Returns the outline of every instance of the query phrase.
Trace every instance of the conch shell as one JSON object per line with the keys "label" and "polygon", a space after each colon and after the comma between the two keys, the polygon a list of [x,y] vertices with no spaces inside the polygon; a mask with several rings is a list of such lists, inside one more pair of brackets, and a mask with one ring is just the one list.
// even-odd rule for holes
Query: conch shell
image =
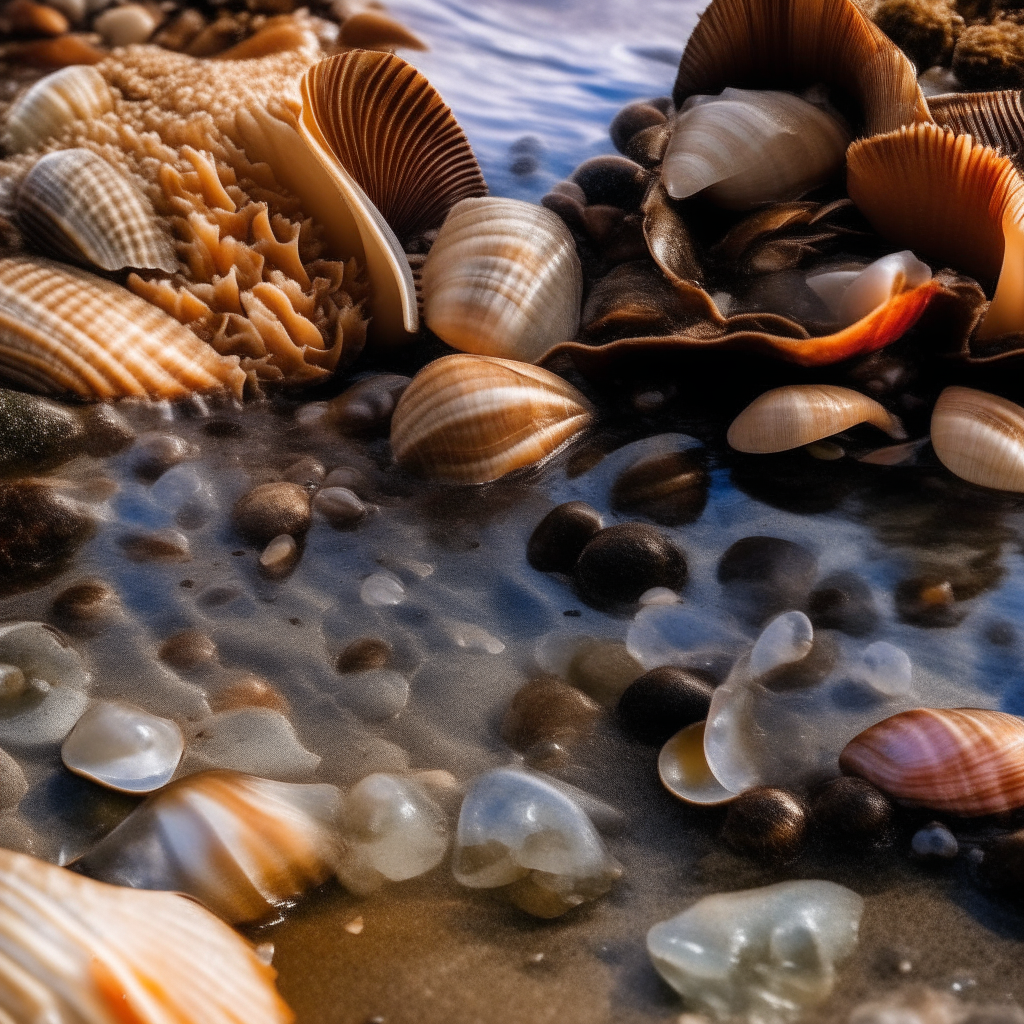
{"label": "conch shell", "polygon": [[844,773],[861,776],[903,803],[965,816],[975,816],[1006,812],[1024,805],[1024,719],[997,711],[973,709],[919,709],[896,714],[868,728],[849,742],[840,755],[839,764]]}
{"label": "conch shell", "polygon": [[392,419],[391,444],[396,461],[424,475],[465,483],[485,483],[549,457],[588,425],[594,419],[592,406],[576,389],[551,372],[519,362],[485,356],[453,355],[436,360],[419,372],[402,395]]}
{"label": "conch shell", "polygon": [[148,892],[106,885],[21,854],[0,849],[0,1015],[13,1024],[74,1021],[83,1024],[253,1024],[290,1024],[295,1017],[274,988],[275,974],[235,932],[203,908],[177,894]]}

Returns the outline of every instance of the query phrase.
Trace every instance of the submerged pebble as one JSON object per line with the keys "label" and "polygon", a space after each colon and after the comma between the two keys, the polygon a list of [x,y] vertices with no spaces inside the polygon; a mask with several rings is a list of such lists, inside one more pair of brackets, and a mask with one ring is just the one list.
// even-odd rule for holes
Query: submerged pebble
{"label": "submerged pebble", "polygon": [[554,676],[547,675],[532,680],[519,689],[511,700],[502,720],[500,731],[503,740],[516,750],[527,752],[546,742],[569,746],[590,732],[601,712],[600,706],[588,696]]}
{"label": "submerged pebble", "polygon": [[242,536],[256,544],[265,545],[281,534],[300,535],[308,530],[311,522],[310,499],[307,490],[298,484],[286,482],[277,482],[259,485],[238,499],[233,509],[233,524]]}
{"label": "submerged pebble", "polygon": [[283,715],[288,715],[289,705],[286,699],[270,681],[254,673],[244,672],[232,677],[229,682],[210,699],[210,706],[215,712],[226,711],[253,707],[270,709]]}
{"label": "submerged pebble", "polygon": [[571,573],[584,547],[603,526],[600,514],[587,503],[580,501],[572,501],[557,506],[548,513],[535,528],[529,539],[526,553],[529,564],[538,571]]}
{"label": "submerged pebble", "polygon": [[280,534],[272,539],[261,552],[259,558],[259,567],[264,574],[271,578],[278,578],[286,575],[298,560],[299,548],[295,538],[288,534]]}
{"label": "submerged pebble", "polygon": [[642,742],[660,745],[681,729],[706,718],[714,691],[714,680],[707,674],[699,671],[671,666],[664,666],[647,672],[630,684],[617,703],[617,715],[625,730]]}
{"label": "submerged pebble", "polygon": [[313,508],[322,515],[334,529],[352,529],[367,515],[367,507],[354,492],[344,487],[332,486],[321,489],[313,500]]}
{"label": "submerged pebble", "polygon": [[66,624],[89,622],[95,622],[113,615],[119,607],[119,600],[115,591],[106,584],[98,580],[85,580],[65,588],[54,598],[51,607],[55,616]]}
{"label": "submerged pebble", "polygon": [[869,634],[876,626],[880,617],[871,588],[861,577],[852,572],[840,571],[827,576],[820,581],[809,596],[807,608],[810,619],[816,628],[840,630],[852,636],[859,637]]}
{"label": "submerged pebble", "polygon": [[700,517],[707,503],[710,478],[700,454],[689,450],[648,457],[633,465],[621,473],[612,486],[611,499],[614,508],[630,513],[643,515],[664,526],[680,526],[694,522]]}
{"label": "submerged pebble", "polygon": [[185,670],[194,668],[202,663],[215,659],[217,655],[217,645],[207,634],[197,629],[187,629],[171,635],[161,645],[157,653],[160,659],[175,668]]}
{"label": "submerged pebble", "polygon": [[264,705],[237,707],[217,712],[198,722],[190,735],[188,756],[191,762],[204,769],[226,769],[282,781],[293,781],[307,778],[319,765],[321,758],[304,747],[291,723],[279,710]]}
{"label": "submerged pebble", "polygon": [[939,822],[933,822],[915,832],[911,840],[911,850],[917,856],[924,859],[949,860],[955,859],[959,852],[959,845],[954,835],[946,826]]}
{"label": "submerged pebble", "polygon": [[812,794],[810,801],[811,812],[815,825],[827,835],[842,841],[872,842],[884,839],[894,818],[894,806],[882,792],[865,780],[851,777],[843,777],[825,783]]}
{"label": "submerged pebble", "polygon": [[781,538],[756,536],[741,539],[729,547],[720,560],[717,571],[718,581],[725,586],[739,614],[758,625],[783,610],[802,608],[812,585],[817,565],[815,556],[801,545]]}
{"label": "submerged pebble", "polygon": [[150,432],[138,436],[129,457],[131,467],[137,476],[146,481],[154,481],[173,466],[198,455],[198,448],[186,439],[176,435],[156,432]]}
{"label": "submerged pebble", "polygon": [[392,573],[378,573],[369,576],[363,580],[360,589],[360,597],[363,603],[372,606],[392,606],[400,604],[405,600],[406,594],[405,589],[400,580]]}
{"label": "submerged pebble", "polygon": [[730,804],[722,834],[723,840],[736,851],[763,861],[788,861],[799,855],[804,846],[808,830],[808,812],[803,802],[792,793],[774,787],[757,787],[743,792]]}
{"label": "submerged pebble", "polygon": [[643,671],[643,666],[633,657],[622,643],[596,639],[582,642],[572,656],[567,669],[567,677],[569,682],[603,706],[614,707],[625,690]]}
{"label": "submerged pebble", "polygon": [[339,655],[336,664],[336,670],[341,673],[357,672],[388,667],[392,653],[389,644],[382,639],[375,637],[364,637],[351,642]]}
{"label": "submerged pebble", "polygon": [[587,602],[599,607],[636,602],[645,591],[658,585],[673,590],[681,590],[687,579],[687,564],[684,554],[659,531],[645,524],[627,523],[606,528],[595,534],[582,551],[574,569],[574,578],[581,595]]}
{"label": "submerged pebble", "polygon": [[329,403],[327,414],[329,420],[344,434],[352,436],[369,436],[387,433],[398,400],[411,382],[411,378],[393,374],[381,374],[356,383],[350,387],[340,396]]}

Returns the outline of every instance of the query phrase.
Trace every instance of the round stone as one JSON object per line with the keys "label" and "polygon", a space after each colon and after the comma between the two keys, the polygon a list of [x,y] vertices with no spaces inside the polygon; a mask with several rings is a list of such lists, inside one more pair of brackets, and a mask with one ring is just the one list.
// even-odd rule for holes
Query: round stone
{"label": "round stone", "polygon": [[597,607],[636,602],[644,592],[653,587],[665,587],[671,590],[679,590],[684,586],[687,576],[687,564],[684,554],[658,530],[645,524],[630,523],[612,526],[598,532],[585,546],[575,566],[574,577],[583,600]]}
{"label": "round stone", "polygon": [[878,623],[879,615],[870,586],[857,574],[847,571],[839,571],[826,576],[811,593],[808,602],[808,613],[815,629],[835,629],[860,638],[870,633]]}
{"label": "round stone", "polygon": [[589,731],[600,714],[600,706],[576,688],[568,685],[554,676],[546,675],[529,682],[517,691],[509,705],[501,724],[501,737],[515,750],[526,752],[545,743],[570,744]]}
{"label": "round stone", "polygon": [[239,499],[234,506],[233,521],[235,528],[247,539],[259,545],[265,545],[281,534],[299,535],[308,531],[311,521],[311,514],[309,494],[302,486],[289,482],[274,482],[257,486]]}
{"label": "round stone", "polygon": [[118,607],[118,598],[114,590],[100,580],[87,580],[72,585],[61,591],[53,600],[52,609],[57,618],[73,622],[94,621],[111,614]]}
{"label": "round stone", "polygon": [[717,580],[727,588],[738,613],[755,624],[763,623],[780,612],[803,607],[814,578],[817,564],[815,556],[804,547],[794,542],[774,537],[753,536],[741,539],[729,547],[723,555],[717,570]]}
{"label": "round stone", "polygon": [[818,827],[838,839],[870,842],[884,838],[894,816],[893,807],[888,798],[866,780],[852,777],[843,777],[824,784],[812,796],[810,804],[813,820]]}
{"label": "round stone", "polygon": [[715,688],[715,681],[710,675],[699,670],[665,666],[647,672],[634,681],[623,693],[617,705],[618,718],[624,729],[634,737],[646,743],[661,745],[683,728],[706,718]]}
{"label": "round stone", "polygon": [[624,152],[631,139],[640,131],[666,122],[666,115],[656,107],[647,102],[636,102],[623,107],[612,121],[609,130],[612,142],[620,152]]}
{"label": "round stone", "polygon": [[723,840],[736,851],[756,858],[777,861],[791,860],[802,851],[807,835],[808,819],[807,811],[802,801],[787,791],[772,787],[756,787],[743,793],[730,804],[722,834]]}
{"label": "round stone", "polygon": [[694,522],[699,518],[707,503],[710,478],[700,455],[692,451],[681,451],[644,459],[627,469],[616,479],[611,492],[612,505],[616,509],[646,516],[662,525],[677,526]]}
{"label": "round stone", "polygon": [[566,673],[571,684],[605,707],[614,707],[624,691],[643,671],[643,666],[633,657],[622,643],[603,640],[594,640],[583,643],[573,656]]}
{"label": "round stone", "polygon": [[383,640],[376,637],[365,637],[353,641],[342,651],[337,660],[336,668],[339,673],[363,672],[368,670],[387,668],[391,659],[391,647]]}
{"label": "round stone", "polygon": [[532,567],[543,572],[559,571],[565,573],[571,573],[585,545],[602,527],[601,515],[593,508],[583,501],[572,501],[557,506],[546,515],[534,529],[527,546],[527,560]]}
{"label": "round stone", "polygon": [[411,382],[411,378],[393,374],[379,374],[352,385],[341,395],[329,403],[328,418],[340,432],[349,436],[370,436],[387,433],[394,410],[402,394]]}
{"label": "round stone", "polygon": [[158,653],[160,659],[174,668],[184,670],[193,668],[204,662],[214,660],[217,655],[217,646],[209,636],[197,629],[187,629],[169,636],[160,647]]}
{"label": "round stone", "polygon": [[234,677],[210,702],[212,710],[217,712],[256,707],[268,708],[286,715],[289,710],[288,702],[268,680],[254,673],[245,672]]}
{"label": "round stone", "polygon": [[643,199],[649,176],[647,170],[623,156],[594,156],[580,164],[571,177],[571,181],[579,185],[586,195],[588,204],[612,205],[627,210],[636,209]]}
{"label": "round stone", "polygon": [[367,507],[353,491],[345,487],[334,486],[321,489],[313,500],[313,508],[322,515],[332,527],[339,530],[350,529],[356,526],[367,515]]}

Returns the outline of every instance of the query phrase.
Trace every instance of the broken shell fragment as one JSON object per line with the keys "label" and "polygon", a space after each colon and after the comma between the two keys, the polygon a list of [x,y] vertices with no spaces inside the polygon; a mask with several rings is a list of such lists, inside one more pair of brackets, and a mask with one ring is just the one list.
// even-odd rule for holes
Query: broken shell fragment
{"label": "broken shell fragment", "polygon": [[893,798],[907,804],[965,816],[977,816],[1009,811],[1024,805],[1024,719],[997,711],[974,709],[935,709],[921,708],[894,715],[866,729],[847,744],[838,760],[843,773],[863,777]]}
{"label": "broken shell fragment", "polygon": [[842,166],[851,137],[845,126],[833,115],[791,93],[726,88],[719,96],[691,96],[676,115],[661,174],[670,197],[681,200],[699,192],[718,205],[731,209],[750,209],[763,202],[792,200],[825,181]]}
{"label": "broken shell fragment", "polygon": [[932,278],[931,269],[907,250],[880,258],[859,271],[834,271],[812,275],[807,278],[807,284],[832,312],[841,325],[847,326],[856,322],[901,293],[927,284]]}
{"label": "broken shell fragment", "polygon": [[392,419],[391,444],[396,461],[424,475],[466,483],[484,483],[545,459],[588,426],[594,416],[592,406],[576,389],[551,372],[519,362],[483,356],[454,355],[435,360],[418,373],[401,397]]}
{"label": "broken shell fragment", "polygon": [[931,441],[936,454],[945,467],[961,478],[977,485],[1014,492],[1024,492],[1024,409],[1006,399],[978,390],[951,385],[943,390],[933,410],[931,424]]}
{"label": "broken shell fragment", "polygon": [[870,423],[901,441],[906,435],[899,420],[876,401],[850,389],[832,385],[790,385],[769,391],[753,401],[732,423],[727,434],[728,443],[737,451],[762,454],[786,451],[829,437],[861,423]]}
{"label": "broken shell fragment", "polygon": [[450,346],[465,352],[535,362],[556,345],[573,338],[578,330],[583,287],[581,266],[572,236],[562,220],[545,207],[506,198],[473,198],[460,201],[448,214],[421,272],[425,319],[429,328]]}

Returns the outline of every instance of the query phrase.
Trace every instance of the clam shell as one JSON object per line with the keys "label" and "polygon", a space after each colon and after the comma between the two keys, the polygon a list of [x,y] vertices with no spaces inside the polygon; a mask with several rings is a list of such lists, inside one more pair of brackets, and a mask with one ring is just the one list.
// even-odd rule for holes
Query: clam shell
{"label": "clam shell", "polygon": [[860,733],[843,750],[838,761],[843,773],[861,776],[891,796],[905,803],[965,816],[978,816],[1009,811],[1024,805],[1024,719],[997,711],[973,709],[919,709],[895,714]]}
{"label": "clam shell", "polygon": [[103,77],[94,67],[83,64],[75,64],[47,75],[36,82],[14,102],[8,112],[2,138],[4,148],[9,154],[24,152],[59,134],[66,126],[77,120],[86,120],[96,118],[113,109],[113,96]]}
{"label": "clam shell", "polygon": [[790,385],[769,391],[753,401],[732,423],[726,436],[730,446],[741,452],[765,454],[790,450],[833,435],[861,423],[870,423],[901,441],[906,435],[899,420],[874,400],[850,389],[832,385]]}
{"label": "clam shell", "polygon": [[403,394],[392,418],[391,443],[396,461],[424,475],[466,483],[484,483],[547,458],[587,426],[593,419],[592,406],[575,388],[548,371],[519,362],[485,356],[455,355],[435,360],[417,374]]}
{"label": "clam shell", "polygon": [[980,391],[958,386],[949,386],[941,393],[933,411],[931,423],[931,441],[937,457],[954,474],[974,484],[1007,491],[1024,492],[1024,409],[1006,399]]}
{"label": "clam shell", "polygon": [[174,399],[196,392],[225,389],[240,397],[245,379],[236,357],[222,357],[181,324],[151,304],[103,278],[41,258],[17,257],[0,259],[0,377],[33,391],[44,393],[70,393],[87,400],[107,400],[129,396]]}
{"label": "clam shell", "polygon": [[393,54],[356,50],[320,61],[302,79],[302,113],[297,130],[332,182],[350,225],[347,233],[363,252],[373,288],[370,304],[374,336],[383,343],[404,343],[419,325],[414,278],[401,244],[421,232],[439,226],[450,209],[461,199],[486,194],[486,185],[466,137],[438,93],[416,69]]}
{"label": "clam shell", "polygon": [[205,909],[176,894],[145,892],[102,884],[23,854],[0,849],[0,1002],[6,1022],[80,1022],[84,1024],[219,1024],[290,1024],[295,1018],[274,988],[275,971],[259,959],[250,945]]}
{"label": "clam shell", "polygon": [[149,798],[77,863],[85,873],[100,880],[140,888],[179,891],[191,896],[230,923],[262,919],[276,906],[323,882],[333,871],[337,852],[336,822],[341,809],[341,795],[335,786],[282,783],[226,771],[212,771],[182,779]]}
{"label": "clam shell", "polygon": [[557,344],[576,336],[582,297],[582,272],[574,241],[564,222],[547,208],[508,198],[469,198],[461,201],[449,212],[422,270],[425,321],[432,331],[451,346],[465,352],[535,362]]}
{"label": "clam shell", "polygon": [[668,740],[662,748],[658,760],[659,777],[666,789],[684,802],[708,806],[717,806],[735,799],[738,794],[726,789],[713,774],[707,760],[704,743],[706,721],[701,721],[686,727]]}
{"label": "clam shell", "polygon": [[77,148],[48,153],[36,162],[21,184],[14,204],[20,225],[32,245],[57,258],[113,271],[127,268],[164,270],[170,274],[179,268],[171,240],[163,231],[146,197],[109,163],[89,150]]}
{"label": "clam shell", "polygon": [[1007,90],[978,93],[953,93],[928,98],[928,105],[935,122],[959,135],[971,135],[976,142],[1000,151],[1011,159],[1019,169],[1024,148],[1024,104],[1019,90]]}
{"label": "clam shell", "polygon": [[681,200],[699,192],[716,204],[731,209],[750,209],[764,202],[790,200],[823,183],[841,167],[851,137],[845,126],[833,115],[790,93],[727,89],[717,96],[691,96],[676,116],[660,173],[670,197]]}

